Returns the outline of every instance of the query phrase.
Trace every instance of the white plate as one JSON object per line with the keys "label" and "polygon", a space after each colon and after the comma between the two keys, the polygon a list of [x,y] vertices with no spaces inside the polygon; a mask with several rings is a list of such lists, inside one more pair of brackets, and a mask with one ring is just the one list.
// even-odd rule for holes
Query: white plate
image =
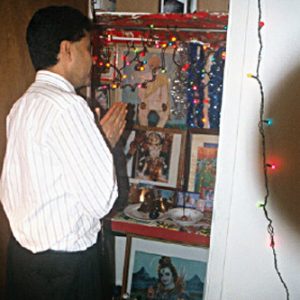
{"label": "white plate", "polygon": [[160,220],[164,218],[165,218],[165,214],[160,212],[159,211],[159,215],[156,219],[152,219],[149,217],[149,213],[145,213],[141,211],[138,211],[138,209],[141,205],[141,203],[136,203],[138,204],[132,204],[127,206],[124,210],[124,214],[129,217],[137,220],[146,221],[153,221]]}
{"label": "white plate", "polygon": [[187,208],[185,208],[184,212],[184,216],[188,219],[187,220],[183,220],[181,219],[183,216],[183,208],[181,207],[179,208],[175,208],[171,209],[167,212],[169,219],[170,217],[173,221],[182,226],[190,226],[198,222],[203,218],[203,214],[199,211],[195,209]]}

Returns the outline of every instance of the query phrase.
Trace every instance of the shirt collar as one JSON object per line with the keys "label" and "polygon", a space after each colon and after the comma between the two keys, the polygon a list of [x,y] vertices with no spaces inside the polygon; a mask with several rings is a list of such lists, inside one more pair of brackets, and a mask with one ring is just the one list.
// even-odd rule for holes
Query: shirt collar
{"label": "shirt collar", "polygon": [[60,88],[65,91],[70,92],[74,92],[75,94],[75,90],[73,86],[70,82],[60,75],[56,73],[45,70],[41,70],[37,72],[35,81],[36,80],[38,82],[44,82],[49,84],[54,85]]}

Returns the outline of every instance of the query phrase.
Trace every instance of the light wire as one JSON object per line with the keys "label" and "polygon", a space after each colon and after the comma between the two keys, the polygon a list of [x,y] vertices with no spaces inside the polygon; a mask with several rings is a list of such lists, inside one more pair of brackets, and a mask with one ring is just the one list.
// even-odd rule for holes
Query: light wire
{"label": "light wire", "polygon": [[257,82],[259,86],[261,99],[260,106],[260,115],[258,127],[259,127],[259,132],[261,136],[262,155],[263,165],[264,183],[266,194],[265,192],[264,201],[261,206],[263,209],[265,217],[268,222],[267,229],[270,239],[270,245],[272,250],[274,266],[276,272],[285,290],[286,295],[286,299],[289,300],[290,296],[289,290],[286,283],[283,278],[278,266],[278,262],[277,253],[275,248],[274,231],[273,220],[269,216],[267,208],[270,193],[269,186],[267,157],[266,140],[264,129],[264,120],[265,98],[264,88],[260,76],[260,68],[262,59],[262,55],[263,45],[261,32],[263,25],[262,21],[262,17],[261,0],[258,0],[258,33],[259,47],[257,63],[256,74],[255,76],[252,76]]}

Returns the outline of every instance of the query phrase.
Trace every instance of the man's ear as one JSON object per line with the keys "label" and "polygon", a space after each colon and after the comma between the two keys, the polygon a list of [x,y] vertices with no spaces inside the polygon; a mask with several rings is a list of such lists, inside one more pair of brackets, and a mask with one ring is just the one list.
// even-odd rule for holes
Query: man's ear
{"label": "man's ear", "polygon": [[58,59],[60,60],[64,60],[66,62],[71,60],[71,42],[66,40],[63,40],[60,44],[60,50],[58,55]]}

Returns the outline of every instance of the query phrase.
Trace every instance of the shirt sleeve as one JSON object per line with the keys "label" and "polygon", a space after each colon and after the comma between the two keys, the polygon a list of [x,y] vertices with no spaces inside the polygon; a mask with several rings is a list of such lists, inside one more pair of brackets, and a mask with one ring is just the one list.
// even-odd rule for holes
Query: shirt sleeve
{"label": "shirt sleeve", "polygon": [[114,176],[113,157],[98,127],[96,126],[93,115],[86,103],[82,101],[76,101],[61,113],[59,114],[51,131],[51,138],[52,144],[51,146],[63,167],[64,176],[68,184],[69,192],[73,193],[75,197],[80,199],[81,204],[88,214],[95,218],[102,218],[110,211],[118,195],[117,187]]}

